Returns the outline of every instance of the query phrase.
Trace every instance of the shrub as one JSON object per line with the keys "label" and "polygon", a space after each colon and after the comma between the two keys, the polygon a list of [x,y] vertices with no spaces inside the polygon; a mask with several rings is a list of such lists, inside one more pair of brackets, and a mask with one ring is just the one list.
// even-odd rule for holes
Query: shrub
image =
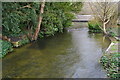
{"label": "shrub", "polygon": [[120,26],[120,23],[116,24],[119,26]]}
{"label": "shrub", "polygon": [[102,31],[99,26],[102,25],[100,23],[93,20],[89,22],[88,23],[88,27],[90,32],[96,32],[94,33],[98,32],[102,32]]}
{"label": "shrub", "polygon": [[[36,2],[11,2],[3,2],[2,5],[2,18],[3,35],[8,36],[17,36],[23,32],[26,32],[28,30],[30,32],[34,33],[35,30],[38,22],[39,10],[39,5],[42,3]],[[70,26],[72,22],[71,21],[74,17],[73,12],[79,12],[81,10],[82,4],[81,2],[73,2],[75,3],[67,2],[62,3],[60,2],[55,2],[57,3],[50,2],[46,2],[45,4],[44,13],[42,14],[43,18],[41,28],[39,35],[39,37],[49,36],[53,35],[57,32],[63,32],[63,29]],[[31,7],[29,8],[24,6],[28,5]]]}
{"label": "shrub", "polygon": [[113,37],[116,36],[118,35],[113,32],[109,32],[109,35]]}
{"label": "shrub", "polygon": [[118,72],[118,68],[120,67],[120,61],[119,63],[120,58],[120,54],[118,53],[114,53],[110,54],[108,56],[108,54],[103,56],[101,59],[101,63],[102,63],[104,68],[106,69],[108,73],[108,77],[113,78],[120,78],[120,72]]}
{"label": "shrub", "polygon": [[19,46],[25,45],[25,44],[29,43],[29,39],[27,38],[25,38],[19,41]]}
{"label": "shrub", "polygon": [[15,42],[12,42],[14,48],[15,47],[19,47],[24,45],[30,42],[28,38],[26,38],[28,37],[24,38]]}
{"label": "shrub", "polygon": [[12,44],[10,42],[6,41],[0,40],[1,48],[3,50],[0,50],[0,58],[4,57],[7,53],[13,51]]}

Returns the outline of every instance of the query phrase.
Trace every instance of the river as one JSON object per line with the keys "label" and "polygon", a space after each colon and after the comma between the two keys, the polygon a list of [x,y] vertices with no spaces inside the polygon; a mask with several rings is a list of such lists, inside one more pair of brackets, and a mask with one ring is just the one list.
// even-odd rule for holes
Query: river
{"label": "river", "polygon": [[49,37],[42,39],[40,39],[36,41],[16,49],[11,53],[6,56],[2,61],[3,62],[2,66],[3,74],[3,79],[4,77],[11,78],[106,78],[106,73],[102,66],[99,62],[100,57],[102,56],[103,52],[108,46],[110,43],[109,39],[104,37],[103,34],[99,33],[95,34],[91,33],[88,32],[87,24],[85,23],[72,23],[74,24],[73,27],[68,28],[66,32],[58,34],[54,35],[56,36]]}

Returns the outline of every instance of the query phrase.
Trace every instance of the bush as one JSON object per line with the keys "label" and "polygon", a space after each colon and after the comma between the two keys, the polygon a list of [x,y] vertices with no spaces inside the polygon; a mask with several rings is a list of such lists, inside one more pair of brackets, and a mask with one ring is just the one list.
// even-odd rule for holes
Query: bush
{"label": "bush", "polygon": [[89,22],[88,23],[88,27],[90,32],[95,32],[95,33],[99,32],[103,32],[102,31],[99,26],[101,25],[101,24],[93,20]]}
{"label": "bush", "polygon": [[120,61],[119,63],[120,58],[120,54],[118,53],[113,53],[111,54],[107,55],[109,54],[104,55],[101,59],[101,63],[102,63],[104,68],[106,69],[108,73],[108,77],[113,78],[120,78],[120,72],[118,72],[118,68],[120,67]]}
{"label": "bush", "polygon": [[109,32],[109,35],[113,37],[117,36],[118,35],[113,32]]}
{"label": "bush", "polygon": [[29,39],[27,38],[25,38],[19,41],[19,46],[25,45],[25,44],[29,43]]}
{"label": "bush", "polygon": [[120,27],[118,26],[114,26],[116,27],[110,27],[108,31],[109,35],[113,37],[115,36],[119,36],[119,31]]}
{"label": "bush", "polygon": [[119,24],[116,25],[120,26],[120,22]]}
{"label": "bush", "polygon": [[24,45],[30,42],[28,38],[26,38],[28,37],[24,38],[15,42],[12,42],[14,48],[15,47],[19,47]]}
{"label": "bush", "polygon": [[12,44],[10,42],[6,41],[0,40],[1,48],[3,50],[0,50],[0,58],[4,57],[7,53],[13,51]]}
{"label": "bush", "polygon": [[[40,10],[39,7],[41,3],[39,2],[8,2],[3,2],[2,5],[2,18],[3,35],[8,36],[16,36],[22,33],[22,32],[26,32],[28,30],[30,32],[34,33],[37,25],[38,23],[39,10]],[[74,17],[73,12],[78,12],[80,11],[82,6],[82,2],[73,2],[75,3],[67,2],[62,2],[64,3],[58,2],[46,2],[45,4],[44,13],[42,14],[43,18],[41,28],[39,35],[39,37],[49,36],[53,35],[57,32],[63,32],[63,29],[70,26]],[[31,8],[27,7],[24,6],[29,5],[30,5]]]}
{"label": "bush", "polygon": [[66,26],[67,27],[71,26],[72,22],[72,20],[74,17],[73,13],[70,12],[72,12],[71,8],[75,8],[69,5],[71,4],[67,2],[68,3],[57,3],[49,2],[51,3],[46,3],[44,11],[42,24],[41,29],[39,36],[41,37],[45,36],[49,36],[53,35],[58,32],[63,32],[63,30]]}

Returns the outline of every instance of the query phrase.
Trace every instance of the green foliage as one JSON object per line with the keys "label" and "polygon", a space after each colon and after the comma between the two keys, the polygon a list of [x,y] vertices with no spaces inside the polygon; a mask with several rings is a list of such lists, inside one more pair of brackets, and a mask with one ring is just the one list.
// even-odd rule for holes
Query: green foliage
{"label": "green foliage", "polygon": [[30,42],[28,38],[26,37],[24,38],[23,38],[15,42],[12,42],[14,48],[15,47],[19,47],[24,45]]}
{"label": "green foliage", "polygon": [[81,9],[83,5],[81,2],[74,2],[71,4],[71,8],[73,12],[78,13],[79,13],[79,12]]}
{"label": "green foliage", "polygon": [[[3,8],[2,11],[3,14],[2,15],[3,18],[2,23],[3,31],[3,35],[10,36],[17,36],[19,35],[27,30],[31,30],[33,34],[33,32],[34,32],[38,22],[39,10],[40,10],[39,8],[41,3],[33,2],[3,2],[2,5]],[[79,12],[81,10],[82,4],[81,2],[76,3],[66,2],[60,3],[62,2],[55,2],[57,3],[50,2],[46,2],[45,5],[44,13],[43,16],[42,14],[43,18],[41,29],[39,36],[40,37],[48,36],[53,35],[57,32],[63,32],[63,30],[65,27],[69,27],[71,24],[72,23],[71,20],[72,19],[74,18],[73,12]],[[26,7],[27,4],[30,7]]]}
{"label": "green foliage", "polygon": [[108,30],[109,35],[113,37],[118,36],[119,36],[119,31],[120,27],[114,26],[116,27],[110,27]]}
{"label": "green foliage", "polygon": [[89,22],[88,23],[88,27],[90,32],[95,32],[95,33],[99,32],[103,32],[102,31],[99,26],[101,25],[101,24],[93,20]]}
{"label": "green foliage", "polygon": [[24,45],[28,43],[29,43],[29,39],[27,38],[23,38],[25,39],[20,40],[18,44],[20,46]]}
{"label": "green foliage", "polygon": [[116,24],[119,26],[120,26],[120,23]]}
{"label": "green foliage", "polygon": [[12,45],[11,43],[6,41],[0,40],[1,49],[3,50],[0,50],[0,58],[4,57],[7,53],[12,51],[13,50]]}
{"label": "green foliage", "polygon": [[[2,34],[8,37],[20,37],[22,35],[30,34],[32,35],[35,31],[36,27],[38,23],[38,17],[40,13],[39,14],[40,6],[41,2],[3,2],[2,5]],[[63,29],[70,26],[72,22],[71,22],[74,17],[73,13],[79,12],[81,10],[82,4],[81,2],[76,3],[66,2],[60,3],[62,2],[55,2],[57,3],[50,2],[46,2],[45,5],[44,14],[42,15],[43,17],[43,19],[39,36],[41,38],[45,36],[49,36],[53,35],[58,32],[63,32]],[[3,56],[10,51],[8,50],[11,49],[11,44],[3,41],[2,43],[3,45],[3,51],[1,52],[2,56]],[[28,38],[24,38],[26,39],[21,39],[20,41],[12,43],[14,44],[12,45],[17,47],[25,44],[29,42]]]}
{"label": "green foliage", "polygon": [[[35,9],[38,4],[34,3],[29,3],[23,2],[25,3],[19,2],[4,2],[2,5],[3,9],[2,7],[2,14],[3,12],[2,17],[4,19],[2,19],[3,35],[11,36],[12,35],[18,35],[23,31],[27,29],[29,29],[35,27],[36,27],[37,21],[36,23],[37,18],[37,14],[35,10]],[[28,8],[26,7],[24,8],[22,7],[27,5],[31,5],[32,7],[33,8]]]}
{"label": "green foliage", "polygon": [[69,5],[71,4],[69,3],[54,3],[50,2],[52,3],[46,3],[45,11],[43,17],[42,27],[41,32],[44,32],[42,34],[46,35],[47,36],[53,35],[57,32],[63,32],[63,30],[65,27],[69,27],[71,24],[72,23],[71,20],[72,18],[73,20],[74,16],[71,12],[73,11],[71,10]]}
{"label": "green foliage", "polygon": [[119,63],[120,58],[120,54],[117,52],[118,53],[113,53],[108,55],[108,54],[105,55],[101,58],[101,62],[106,70],[107,70],[108,74],[108,77],[113,78],[120,78],[120,71],[119,73],[118,69],[120,66],[120,61]]}
{"label": "green foliage", "polygon": [[117,36],[118,35],[113,32],[109,32],[109,35],[113,37]]}

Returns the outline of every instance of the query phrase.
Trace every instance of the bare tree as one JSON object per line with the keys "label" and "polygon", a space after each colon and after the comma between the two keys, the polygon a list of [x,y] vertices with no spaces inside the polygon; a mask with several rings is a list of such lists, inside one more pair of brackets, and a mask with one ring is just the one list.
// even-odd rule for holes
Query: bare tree
{"label": "bare tree", "polygon": [[46,0],[43,0],[41,4],[40,5],[40,9],[38,21],[38,25],[37,26],[34,34],[32,40],[37,40],[39,34],[40,28],[42,21],[42,15],[44,11],[45,1]]}
{"label": "bare tree", "polygon": [[117,20],[117,16],[116,18],[118,11],[117,13],[117,9],[118,3],[116,2],[108,2],[105,0],[105,2],[98,2],[100,1],[96,2],[89,2],[90,7],[93,13],[94,17],[98,22],[102,23],[102,25],[98,27],[102,28],[100,29],[103,30],[104,33],[107,34],[107,30],[106,29],[108,24],[111,23],[118,21]]}

